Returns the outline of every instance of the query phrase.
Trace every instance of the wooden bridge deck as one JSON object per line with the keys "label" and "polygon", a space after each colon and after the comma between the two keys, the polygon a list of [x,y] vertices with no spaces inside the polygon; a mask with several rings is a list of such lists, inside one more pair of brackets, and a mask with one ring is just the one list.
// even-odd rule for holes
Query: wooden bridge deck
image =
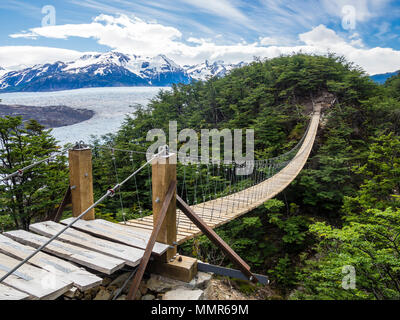
{"label": "wooden bridge deck", "polygon": [[[151,234],[145,230],[140,230],[103,220],[98,220],[85,221],[79,220],[75,224],[33,257],[0,284],[0,300],[42,299],[47,300],[55,299],[75,287],[83,291],[97,286],[102,283],[102,276],[108,275],[125,267],[135,267],[140,263]],[[0,277],[8,272],[40,246],[70,222],[72,217],[59,223],[48,221],[32,224],[29,232],[24,230],[15,230],[0,234]],[[168,245],[156,243],[152,254],[161,255],[168,249]]]}
{"label": "wooden bridge deck", "polygon": [[[318,128],[320,116],[320,111],[321,105],[318,104],[312,117],[309,129],[304,141],[296,155],[289,164],[279,172],[270,178],[254,186],[224,197],[191,206],[194,210],[210,227],[215,228],[224,224],[258,207],[268,200],[274,197],[286,188],[297,176],[304,166],[312,149]],[[177,210],[177,237],[178,245],[201,234],[201,231],[195,226],[191,222],[180,210]],[[127,221],[126,225],[151,232],[153,225],[153,215],[141,218]]]}

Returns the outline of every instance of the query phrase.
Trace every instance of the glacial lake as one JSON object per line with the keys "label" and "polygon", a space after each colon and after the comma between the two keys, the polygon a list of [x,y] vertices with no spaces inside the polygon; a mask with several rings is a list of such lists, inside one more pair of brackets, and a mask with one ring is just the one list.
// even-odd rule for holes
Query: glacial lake
{"label": "glacial lake", "polygon": [[136,104],[147,105],[150,100],[155,97],[160,90],[170,90],[170,87],[113,87],[111,88],[88,88],[64,91],[48,92],[36,92],[8,93],[0,94],[1,103],[6,104],[17,104],[41,107],[44,106],[56,106],[63,105],[74,108],[82,108],[92,110],[96,113],[91,119],[75,124],[67,126],[55,128],[52,131],[53,136],[59,141],[60,145],[71,142],[72,143],[82,140],[87,143],[91,140],[90,135],[100,136],[109,133],[115,133],[121,125],[124,120],[126,115],[133,112]]}

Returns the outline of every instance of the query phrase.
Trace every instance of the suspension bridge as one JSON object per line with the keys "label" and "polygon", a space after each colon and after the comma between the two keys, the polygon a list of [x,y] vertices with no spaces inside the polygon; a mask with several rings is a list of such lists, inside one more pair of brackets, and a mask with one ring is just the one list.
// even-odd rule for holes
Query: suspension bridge
{"label": "suspension bridge", "polygon": [[[254,282],[263,281],[262,276],[254,275],[248,265],[212,230],[255,209],[284,190],[297,176],[304,166],[313,147],[319,124],[321,108],[331,106],[331,96],[325,94],[315,102],[308,127],[299,143],[290,151],[276,158],[252,161],[251,174],[235,174],[240,167],[237,163],[224,164],[194,164],[195,181],[185,181],[186,165],[182,181],[177,182],[176,165],[172,160],[177,154],[170,154],[164,149],[147,161],[120,183],[117,174],[117,184],[95,202],[93,196],[90,148],[79,147],[69,151],[70,185],[53,221],[38,222],[31,225],[29,231],[19,230],[4,232],[0,237],[0,299],[55,299],[73,287],[84,290],[100,285],[102,274],[110,274],[124,267],[132,268],[132,282],[128,297],[133,299],[146,269],[189,282],[196,272],[198,264],[196,259],[177,255],[177,246],[203,233],[212,240],[238,268],[244,277]],[[94,208],[118,193],[122,204],[121,189],[132,179],[136,179],[136,173],[152,166],[151,189],[152,215],[126,220],[118,224],[94,218]],[[4,177],[2,182],[22,176],[26,171],[53,158],[54,156],[36,162]],[[72,203],[73,217],[60,221],[62,211],[68,203]],[[198,179],[203,179],[202,190],[196,189]],[[194,183],[194,189],[188,192],[188,186]],[[110,148],[115,166],[114,149]],[[145,201],[138,198],[139,205]]]}
{"label": "suspension bridge", "polygon": [[[261,174],[255,178],[256,185],[232,194],[191,206],[195,213],[203,219],[211,228],[215,228],[227,223],[232,220],[255,209],[284,190],[297,176],[305,164],[311,151],[317,131],[320,117],[320,111],[315,111],[312,116],[310,125],[302,144],[294,158],[281,170],[270,178],[263,180],[265,176],[263,169],[268,168],[268,161],[256,163],[254,170],[260,170]],[[192,223],[181,210],[177,210],[177,239],[180,244],[201,234],[201,230]],[[129,220],[124,224],[144,230],[152,230],[155,218],[152,215],[133,220]],[[315,108],[319,108],[318,104]]]}

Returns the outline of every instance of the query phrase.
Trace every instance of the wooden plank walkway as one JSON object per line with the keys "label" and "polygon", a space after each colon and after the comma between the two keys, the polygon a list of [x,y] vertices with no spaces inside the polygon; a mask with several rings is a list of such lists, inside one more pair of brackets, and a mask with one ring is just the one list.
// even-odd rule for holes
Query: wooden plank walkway
{"label": "wooden plank walkway", "polygon": [[[143,255],[143,250],[113,242],[94,237],[86,233],[70,228],[57,238],[61,241],[97,252],[109,255],[109,256],[121,259],[128,265],[133,267],[138,265]],[[65,226],[52,221],[47,221],[30,225],[29,229],[34,232],[47,237],[51,237],[58,233]]]}
{"label": "wooden plank walkway", "polygon": [[[297,176],[305,165],[313,146],[319,125],[321,104],[315,105],[315,111],[312,116],[309,130],[299,150],[294,158],[279,172],[270,178],[256,185],[233,194],[220,198],[191,206],[195,213],[203,219],[211,228],[215,228],[251,211],[277,195],[287,187]],[[178,245],[201,234],[201,231],[179,210],[177,210],[177,237]],[[149,232],[153,229],[153,215],[127,221],[125,225],[141,230]]]}
{"label": "wooden plank walkway", "polygon": [[[55,275],[73,282],[74,286],[83,291],[89,289],[98,285],[102,282],[102,278],[99,277],[66,261],[43,252],[39,252],[29,260],[29,264],[30,264],[48,271],[55,274]],[[21,244],[3,235],[0,235],[0,252],[17,259],[23,260],[33,252],[34,248]]]}
{"label": "wooden plank walkway", "polygon": [[[69,290],[73,285],[72,281],[67,281],[53,275],[49,272],[43,269],[38,268],[28,264],[24,264],[20,268],[7,278],[5,279],[3,284],[13,288],[24,293],[26,293],[36,299],[54,299],[58,297]],[[20,261],[3,254],[0,254],[0,276],[2,276],[12,269]]]}
{"label": "wooden plank walkway", "polygon": [[11,287],[1,284],[0,285],[0,301],[5,300],[24,300],[31,299],[31,296],[28,294],[17,290]]}
{"label": "wooden plank walkway", "polygon": [[[139,264],[143,256],[145,248],[150,237],[150,233],[145,230],[128,227],[99,219],[90,221],[79,221],[63,233],[10,276],[0,285],[0,300],[47,299],[55,299],[69,290],[73,286],[83,291],[102,284],[102,278],[92,273],[92,269],[103,274],[111,274],[125,266],[134,267]],[[64,220],[62,224],[50,221],[37,223],[30,225],[30,232],[23,230],[8,231],[0,235],[0,276],[2,276],[31,254],[37,248],[43,244],[65,227],[64,225],[70,222],[72,218]],[[152,254],[161,255],[167,250],[168,245],[157,243]],[[53,276],[57,281],[47,288],[44,283]]]}
{"label": "wooden plank walkway", "polygon": [[[58,240],[54,240],[42,250],[59,257],[82,265],[106,274],[111,274],[117,270],[121,269],[125,263],[123,260],[115,258],[86,249],[78,247],[62,242]],[[5,232],[4,235],[18,242],[37,248],[44,244],[48,239],[48,238],[28,232],[24,230],[17,230],[13,231]]]}
{"label": "wooden plank walkway", "polygon": [[[141,249],[145,249],[148,241],[150,237],[150,233],[142,230],[134,230],[120,225],[115,223],[100,219],[86,221],[82,220],[78,220],[72,227],[96,236],[116,242],[118,242]],[[159,255],[163,254],[168,248],[168,245],[157,242],[153,249],[153,253]],[[70,223],[73,218],[69,218],[60,222],[66,224]]]}

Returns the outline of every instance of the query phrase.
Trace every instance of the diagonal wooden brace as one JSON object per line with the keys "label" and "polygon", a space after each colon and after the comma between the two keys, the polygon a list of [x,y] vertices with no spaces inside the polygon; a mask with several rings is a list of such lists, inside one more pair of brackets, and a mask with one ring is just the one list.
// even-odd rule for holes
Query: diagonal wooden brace
{"label": "diagonal wooden brace", "polygon": [[51,220],[57,222],[58,222],[61,220],[62,214],[64,210],[67,205],[73,203],[71,202],[72,198],[71,189],[69,185],[66,191],[62,201],[55,215],[54,219]]}
{"label": "diagonal wooden brace", "polygon": [[161,229],[163,221],[165,220],[166,214],[173,198],[176,189],[177,181],[172,181],[169,187],[165,198],[162,205],[158,218],[154,227],[142,258],[130,288],[127,296],[127,300],[131,300],[135,299],[135,298],[148,263],[154,246],[158,235]]}
{"label": "diagonal wooden brace", "polygon": [[209,227],[189,206],[177,195],[177,206],[205,235],[227,255],[231,262],[235,264],[246,277],[253,282],[257,284],[258,280],[250,270],[250,266],[231,248],[229,246],[226,242],[216,234],[214,230]]}

